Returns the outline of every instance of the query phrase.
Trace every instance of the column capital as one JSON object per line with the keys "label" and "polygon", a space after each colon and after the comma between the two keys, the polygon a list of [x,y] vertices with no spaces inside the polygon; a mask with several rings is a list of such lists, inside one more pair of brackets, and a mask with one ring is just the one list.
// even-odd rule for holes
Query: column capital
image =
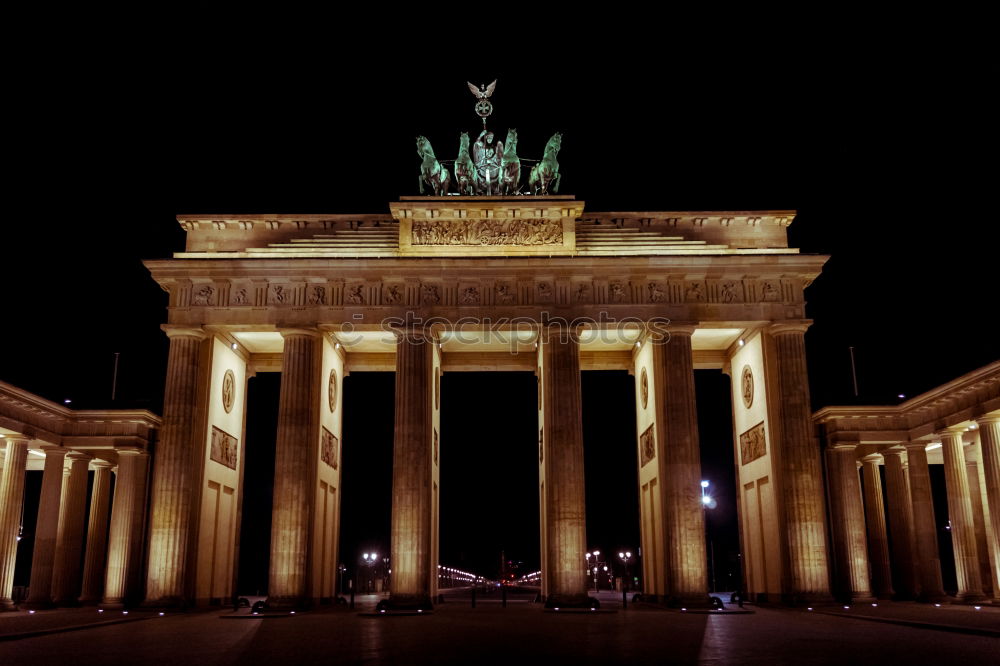
{"label": "column capital", "polygon": [[839,452],[854,451],[858,448],[856,443],[837,442],[830,444],[826,447],[829,450],[833,450]]}
{"label": "column capital", "polygon": [[114,464],[108,461],[101,459],[96,458],[90,461],[90,467],[96,469],[110,469],[114,467]]}
{"label": "column capital", "polygon": [[881,454],[877,453],[873,453],[865,456],[861,458],[863,463],[874,464],[879,464],[883,458]]}
{"label": "column capital", "polygon": [[70,451],[61,446],[53,444],[45,443],[38,448],[44,453],[47,458],[49,455],[64,456]]}
{"label": "column capital", "polygon": [[805,333],[814,321],[810,319],[802,319],[800,320],[791,320],[775,322],[766,327],[767,332],[773,336],[785,334]]}
{"label": "column capital", "polygon": [[278,326],[278,331],[283,338],[286,338],[290,336],[305,336],[318,338],[322,336],[323,332],[316,328],[310,327],[284,327]]}
{"label": "column capital", "polygon": [[697,330],[699,323],[697,322],[676,322],[672,321],[663,328],[671,336],[685,336],[690,337]]}
{"label": "column capital", "polygon": [[993,413],[983,416],[979,417],[975,419],[976,423],[981,426],[983,425],[1000,423],[1000,413]]}
{"label": "column capital", "polygon": [[119,447],[115,449],[116,454],[120,457],[123,455],[131,456],[134,455],[143,455],[147,453],[145,450],[139,447],[129,446],[124,447]]}
{"label": "column capital", "polygon": [[0,446],[7,442],[11,442],[17,444],[29,444],[32,438],[22,435],[11,435],[7,434],[0,437]]}
{"label": "column capital", "polygon": [[67,459],[71,461],[87,461],[92,460],[93,456],[82,452],[70,450],[67,454]]}
{"label": "column capital", "polygon": [[881,455],[885,458],[891,456],[896,456],[901,457],[905,455],[906,451],[905,446],[900,444],[888,449],[882,450]]}
{"label": "column capital", "polygon": [[915,450],[926,451],[927,442],[919,441],[910,441],[901,444],[906,450],[908,452]]}
{"label": "column capital", "polygon": [[166,334],[168,338],[191,337],[200,340],[207,338],[207,333],[202,328],[169,324],[163,324],[160,329]]}
{"label": "column capital", "polygon": [[935,437],[943,439],[950,437],[957,437],[960,441],[967,429],[963,426],[949,426],[941,430],[934,433]]}

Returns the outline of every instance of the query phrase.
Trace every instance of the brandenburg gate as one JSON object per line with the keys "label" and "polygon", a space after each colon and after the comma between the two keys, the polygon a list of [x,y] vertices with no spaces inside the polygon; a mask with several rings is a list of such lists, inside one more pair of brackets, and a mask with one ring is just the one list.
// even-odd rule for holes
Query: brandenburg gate
{"label": "brandenburg gate", "polygon": [[818,275],[827,257],[801,254],[786,244],[792,211],[588,213],[574,196],[542,195],[402,197],[385,215],[183,215],[177,219],[187,233],[186,248],[170,259],[145,262],[154,279],[169,293],[169,355],[163,419],[151,480],[146,603],[157,607],[226,602],[233,594],[242,493],[247,379],[259,372],[281,371],[269,581],[271,606],[302,608],[333,597],[338,545],[341,468],[342,381],[352,371],[396,372],[390,607],[429,607],[437,591],[440,460],[458,452],[439,436],[441,373],[468,371],[532,371],[538,380],[538,478],[543,596],[549,606],[589,605],[583,559],[586,549],[580,372],[595,369],[625,369],[637,377],[637,420],[643,576],[647,595],[671,604],[707,602],[706,561],[693,371],[721,367],[733,377],[740,516],[748,592],[759,598],[801,600],[829,596],[826,521],[820,452],[811,421],[804,343],[804,289]]}

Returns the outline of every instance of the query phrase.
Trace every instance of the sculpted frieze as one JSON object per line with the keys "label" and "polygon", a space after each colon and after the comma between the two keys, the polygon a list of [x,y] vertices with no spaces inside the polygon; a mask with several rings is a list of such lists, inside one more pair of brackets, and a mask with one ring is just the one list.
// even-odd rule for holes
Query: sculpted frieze
{"label": "sculpted frieze", "polygon": [[640,452],[641,460],[640,467],[643,467],[655,458],[655,437],[654,428],[655,424],[651,424],[640,436]]}
{"label": "sculpted frieze", "polygon": [[326,295],[327,291],[325,286],[321,285],[314,285],[310,287],[308,301],[310,305],[324,305],[326,302]]}
{"label": "sculpted frieze", "polygon": [[560,221],[541,219],[479,220],[413,220],[411,244],[415,246],[455,245],[464,246],[506,245],[514,246],[563,245],[562,225]]}
{"label": "sculpted frieze", "polygon": [[764,424],[765,423],[761,422],[740,435],[741,464],[746,465],[763,456],[766,454],[766,442]]}
{"label": "sculpted frieze", "polygon": [[192,301],[195,306],[209,306],[214,304],[215,288],[210,285],[196,285],[194,288],[194,292]]}
{"label": "sculpted frieze", "polygon": [[460,303],[464,305],[476,305],[480,304],[481,298],[479,288],[474,286],[473,286],[463,288],[461,292]]}
{"label": "sculpted frieze", "polygon": [[383,285],[383,303],[387,305],[397,305],[403,303],[403,292],[400,285],[393,284]]}

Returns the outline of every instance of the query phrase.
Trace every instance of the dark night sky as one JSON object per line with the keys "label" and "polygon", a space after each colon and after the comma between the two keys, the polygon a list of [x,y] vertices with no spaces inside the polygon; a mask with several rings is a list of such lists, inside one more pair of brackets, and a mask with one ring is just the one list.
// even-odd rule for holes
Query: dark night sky
{"label": "dark night sky", "polygon": [[[14,132],[8,208],[3,231],[4,321],[0,378],[58,402],[71,397],[75,406],[108,406],[113,353],[122,352],[118,406],[144,406],[160,412],[166,359],[165,297],[139,262],[181,250],[184,237],[173,218],[177,213],[386,212],[389,200],[416,193],[415,134],[428,135],[439,157],[453,158],[459,132],[478,127],[465,82],[498,79],[492,128],[517,127],[521,156],[537,157],[551,132],[563,131],[563,191],[584,200],[589,210],[797,209],[789,240],[804,252],[832,255],[822,275],[806,293],[814,324],[807,337],[814,407],[853,402],[847,347],[856,346],[862,403],[894,403],[997,359],[996,333],[987,311],[997,311],[996,222],[985,202],[996,177],[980,165],[995,160],[996,138],[966,74],[927,45],[894,43],[875,48],[862,36],[819,58],[801,43],[693,48],[647,38],[640,53],[629,40],[568,42],[547,67],[533,66],[526,48],[512,65],[485,70],[439,51],[437,67],[418,42],[396,50],[320,41],[291,50],[230,42],[194,42],[203,35],[186,35],[165,56],[86,48],[40,77],[19,79],[25,93]],[[534,382],[528,374],[446,376],[444,381],[442,563],[490,572],[501,548],[528,567],[537,565],[537,496],[534,460]],[[637,546],[633,379],[622,373],[587,373],[584,378],[590,547]],[[345,385],[343,559],[350,564],[362,548],[387,548],[393,376],[355,373]],[[727,378],[708,371],[697,373],[706,477],[717,481],[723,498],[713,522],[720,543],[732,542],[732,468]],[[276,377],[251,382],[250,452],[272,448]],[[264,491],[271,463],[264,463],[257,476]],[[486,412],[503,415],[498,424],[483,427]],[[259,534],[252,550],[267,550]]]}

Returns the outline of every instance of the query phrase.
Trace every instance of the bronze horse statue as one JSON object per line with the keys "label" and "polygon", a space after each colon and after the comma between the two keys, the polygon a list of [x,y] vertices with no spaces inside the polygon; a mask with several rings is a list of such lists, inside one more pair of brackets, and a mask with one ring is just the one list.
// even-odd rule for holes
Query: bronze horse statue
{"label": "bronze horse statue", "polygon": [[509,129],[501,162],[501,167],[500,172],[501,182],[500,193],[503,195],[512,195],[518,193],[520,177],[520,160],[516,154],[517,140],[517,129]]}
{"label": "bronze horse statue", "polygon": [[443,168],[436,158],[428,138],[419,135],[416,139],[418,156],[422,158],[421,173],[418,180],[420,194],[424,194],[424,184],[429,185],[435,196],[445,196],[448,192],[450,181],[450,174],[447,169]]}
{"label": "bronze horse statue", "polygon": [[475,183],[478,177],[477,171],[470,155],[469,147],[470,145],[470,140],[467,132],[462,132],[460,136],[460,143],[458,155],[455,161],[454,167],[456,186],[460,195],[471,195],[475,193]]}
{"label": "bronze horse statue", "polygon": [[553,193],[557,193],[560,179],[559,166],[556,158],[561,146],[561,133],[556,132],[548,141],[545,148],[542,161],[532,167],[529,178],[529,188],[533,194],[547,195],[551,185]]}

